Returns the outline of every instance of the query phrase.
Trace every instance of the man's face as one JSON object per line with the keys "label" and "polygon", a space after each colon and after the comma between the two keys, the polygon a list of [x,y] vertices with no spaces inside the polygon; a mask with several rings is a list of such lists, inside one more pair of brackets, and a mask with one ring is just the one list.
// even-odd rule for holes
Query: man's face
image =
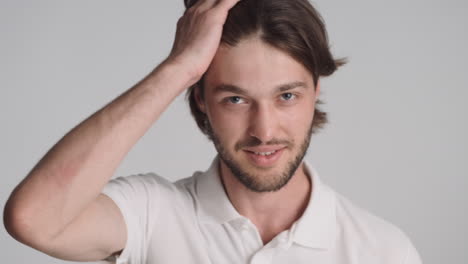
{"label": "man's face", "polygon": [[204,98],[198,101],[201,110],[207,114],[209,120],[208,124],[214,144],[222,161],[231,171],[236,178],[253,192],[277,191],[288,182],[301,163],[309,144],[314,110],[319,88],[314,89],[313,78],[306,68],[285,53],[266,44],[257,38],[250,38],[240,42],[236,47],[220,46],[205,76],[205,85]]}

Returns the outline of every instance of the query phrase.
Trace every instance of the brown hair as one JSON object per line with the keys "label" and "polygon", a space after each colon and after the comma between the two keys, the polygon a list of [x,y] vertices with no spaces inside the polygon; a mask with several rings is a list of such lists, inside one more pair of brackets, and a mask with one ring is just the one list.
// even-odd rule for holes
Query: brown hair
{"label": "brown hair", "polygon": [[[328,76],[335,72],[338,67],[346,63],[345,59],[334,59],[328,45],[328,38],[323,20],[320,15],[307,0],[241,0],[230,10],[223,29],[221,44],[230,46],[234,46],[242,40],[255,34],[266,43],[287,53],[309,70],[313,77],[314,85],[317,85],[319,77]],[[192,115],[201,131],[211,139],[207,115],[200,110],[196,102],[194,90],[199,89],[200,98],[204,97],[204,74],[201,79],[189,88],[187,94]],[[315,106],[312,127],[312,133],[327,123],[327,115]],[[198,0],[184,0],[187,10]],[[321,104],[320,100],[315,104]]]}

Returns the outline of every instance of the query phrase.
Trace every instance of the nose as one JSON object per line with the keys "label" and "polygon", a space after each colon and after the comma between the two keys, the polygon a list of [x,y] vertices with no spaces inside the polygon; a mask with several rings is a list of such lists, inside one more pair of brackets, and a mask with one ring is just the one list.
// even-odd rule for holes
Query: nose
{"label": "nose", "polygon": [[277,117],[273,108],[266,104],[257,104],[252,110],[250,118],[249,135],[258,139],[263,143],[266,143],[270,141],[274,138],[277,126],[279,121]]}

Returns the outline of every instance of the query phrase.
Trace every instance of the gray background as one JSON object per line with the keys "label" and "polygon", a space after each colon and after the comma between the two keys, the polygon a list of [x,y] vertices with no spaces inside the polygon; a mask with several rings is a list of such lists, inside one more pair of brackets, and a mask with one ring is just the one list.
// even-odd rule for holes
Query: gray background
{"label": "gray background", "polygon": [[[425,263],[464,263],[468,259],[467,242],[467,184],[467,106],[464,102],[468,96],[466,74],[467,50],[468,2],[459,0],[328,1],[320,0],[314,2],[326,21],[334,55],[349,57],[350,63],[322,83],[322,98],[326,103],[323,108],[329,112],[331,122],[321,133],[313,137],[307,158],[316,167],[324,181],[358,204],[402,228],[414,242]],[[0,8],[0,122],[1,169],[0,200],[2,208],[11,191],[53,144],[78,123],[137,82],[165,58],[172,45],[176,22],[183,11],[182,0],[150,1],[81,0],[77,1],[2,1]],[[131,151],[114,176],[153,171],[173,180],[191,175],[194,170],[205,170],[215,154],[214,148],[197,130],[183,98],[179,97]],[[65,263],[18,243],[0,225],[0,255],[7,263]]]}

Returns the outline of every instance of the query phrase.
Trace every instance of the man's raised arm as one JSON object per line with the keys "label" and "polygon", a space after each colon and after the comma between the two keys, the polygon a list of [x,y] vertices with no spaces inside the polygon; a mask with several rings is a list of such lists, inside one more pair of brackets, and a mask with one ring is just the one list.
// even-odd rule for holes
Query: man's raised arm
{"label": "man's raised arm", "polygon": [[[176,36],[172,50],[167,59],[141,81],[75,127],[50,149],[12,193],[5,207],[4,222],[9,233],[19,241],[53,256],[70,260],[82,260],[86,261],[102,259],[110,253],[123,249],[126,239],[126,230],[117,207],[102,197],[100,193],[132,146],[141,138],[173,100],[188,87],[197,81],[209,66],[219,45],[223,26],[229,10],[239,0],[200,0],[179,19]],[[68,243],[58,243],[64,240]]]}

